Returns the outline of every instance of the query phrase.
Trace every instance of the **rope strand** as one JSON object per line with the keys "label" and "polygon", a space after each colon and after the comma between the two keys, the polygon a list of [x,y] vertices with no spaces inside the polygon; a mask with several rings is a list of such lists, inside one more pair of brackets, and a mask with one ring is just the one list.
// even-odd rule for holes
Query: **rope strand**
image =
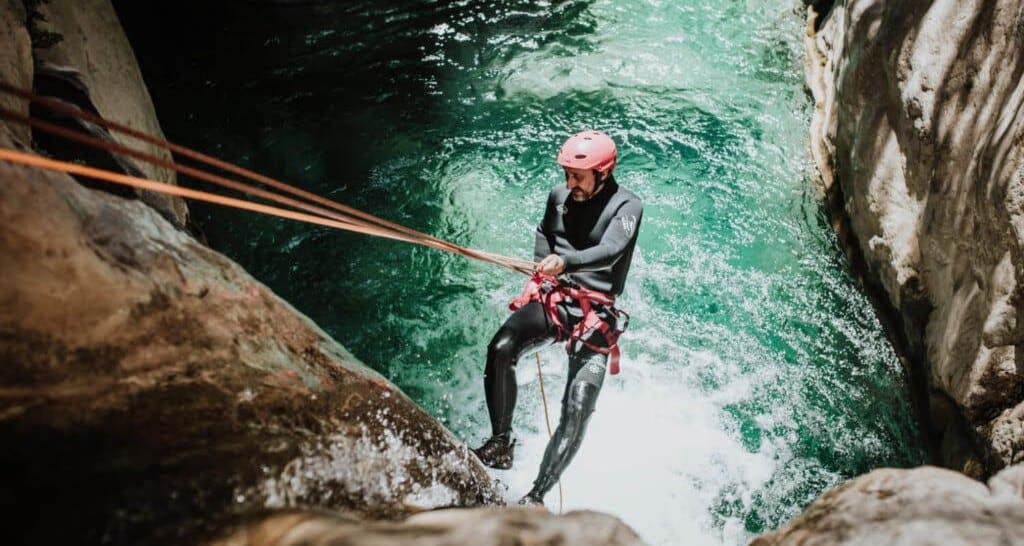
{"label": "rope strand", "polygon": [[[393,234],[387,238],[416,243],[502,266],[526,274],[531,274],[537,263],[529,261],[466,248],[386,220],[293,186],[272,178],[176,144],[82,110],[75,106],[55,99],[39,96],[31,92],[0,81],[0,92],[10,94],[78,119],[90,122],[165,149],[171,152],[274,188],[307,200],[333,209],[350,217],[340,221],[337,216],[327,216],[338,221],[357,223],[356,219],[405,235],[412,239],[401,238]],[[106,150],[133,156],[139,159],[181,172],[189,167],[169,167],[167,161],[145,153],[81,134],[79,142]],[[42,130],[61,129],[69,134],[74,132],[34,119],[4,109],[2,117],[26,124],[48,125],[49,129]],[[232,188],[258,196],[263,190],[237,182],[227,181],[249,189]],[[206,175],[196,177],[221,185],[226,185],[209,179],[214,176],[224,182],[228,179],[204,173]],[[94,140],[90,143],[81,142],[86,138]],[[359,231],[371,235],[376,234],[366,231]]]}
{"label": "rope strand", "polygon": [[[7,109],[0,107],[0,118],[29,126],[87,146],[102,149],[109,152],[122,154],[202,180],[224,187],[289,206],[341,222],[364,227],[363,233],[414,243],[419,243],[442,250],[452,249],[457,245],[441,245],[431,241],[403,235],[396,235],[389,230],[313,205],[190,167],[178,164],[166,159],[151,155],[114,142],[109,142],[83,132],[71,130],[48,122],[27,117]],[[489,255],[494,260],[506,261],[501,256]],[[514,264],[509,259],[507,263]]]}
{"label": "rope strand", "polygon": [[[540,352],[535,353],[540,389],[543,405],[545,420],[550,441],[553,435],[551,427],[549,412],[545,391],[541,365]],[[561,480],[558,481],[559,495],[559,514],[563,513],[563,504],[564,498]]]}
{"label": "rope strand", "polygon": [[[467,248],[386,220],[266,176],[106,119],[59,100],[43,97],[0,81],[0,93],[10,94],[79,120],[88,122],[162,148],[172,153],[292,195],[297,199],[186,165],[111,141],[0,107],[0,118],[57,136],[88,147],[126,156],[219,186],[295,209],[291,210],[101,169],[47,158],[16,150],[0,147],[0,160],[23,166],[87,177],[106,182],[332,228],[416,244],[498,265],[531,276],[538,264],[531,261]],[[539,353],[536,357],[540,386],[549,438],[552,434]],[[562,485],[559,480],[559,513],[563,507]]]}
{"label": "rope strand", "polygon": [[[121,154],[220,186],[281,204],[335,221],[330,227],[407,242],[450,252],[494,264],[530,275],[537,264],[529,261],[466,248],[377,217],[273,179],[105,119],[63,102],[38,96],[0,81],[0,92],[12,94],[75,118],[108,128],[179,154],[281,190],[306,200],[328,206],[331,210],[185,165],[88,134],[24,115],[5,108],[0,108],[0,118],[37,129],[84,145],[111,153]],[[94,168],[90,175],[76,173],[113,183],[126,185],[124,179],[114,180],[119,174]],[[199,192],[194,198],[237,208],[240,200],[222,199],[207,192]],[[136,187],[141,187],[140,182],[146,180],[151,191],[179,195],[159,182],[130,176],[135,179]],[[277,216],[286,209],[269,208],[277,213],[267,213]]]}
{"label": "rope strand", "polygon": [[[363,227],[313,215],[288,210],[215,194],[142,178],[125,175],[91,167],[46,158],[6,148],[0,148],[0,160],[40,169],[84,176],[98,180],[145,190],[236,208],[327,227],[367,234],[379,235],[375,232],[371,232]],[[391,234],[382,234],[381,237],[405,240]]]}

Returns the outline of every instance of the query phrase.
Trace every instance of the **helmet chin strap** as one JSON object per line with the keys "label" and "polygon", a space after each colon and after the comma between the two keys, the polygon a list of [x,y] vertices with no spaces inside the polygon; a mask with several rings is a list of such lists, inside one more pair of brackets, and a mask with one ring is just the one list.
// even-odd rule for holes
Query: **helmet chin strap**
{"label": "helmet chin strap", "polygon": [[585,195],[584,201],[591,199],[595,195],[601,191],[605,186],[607,182],[609,175],[604,175],[599,182],[599,183],[595,185],[595,189]]}

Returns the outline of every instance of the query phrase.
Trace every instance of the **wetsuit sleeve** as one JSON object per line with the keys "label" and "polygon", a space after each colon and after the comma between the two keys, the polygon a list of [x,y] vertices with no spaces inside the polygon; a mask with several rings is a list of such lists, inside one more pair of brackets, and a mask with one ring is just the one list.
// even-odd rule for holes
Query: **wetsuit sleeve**
{"label": "wetsuit sleeve", "polygon": [[566,272],[594,271],[612,266],[622,257],[631,242],[637,235],[642,215],[642,204],[636,199],[628,201],[619,207],[598,244],[584,250],[565,255]]}
{"label": "wetsuit sleeve", "polygon": [[555,197],[554,192],[550,192],[548,197],[544,215],[541,222],[537,227],[535,237],[535,246],[534,259],[539,262],[549,255],[554,253],[551,243],[550,237],[555,213]]}

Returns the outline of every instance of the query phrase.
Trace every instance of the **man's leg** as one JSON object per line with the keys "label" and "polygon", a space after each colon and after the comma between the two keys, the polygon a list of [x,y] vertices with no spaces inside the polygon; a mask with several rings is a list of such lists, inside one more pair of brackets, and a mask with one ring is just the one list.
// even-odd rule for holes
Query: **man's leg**
{"label": "man's leg", "polygon": [[489,345],[484,378],[485,391],[492,428],[492,437],[481,447],[474,450],[483,463],[496,468],[506,469],[511,467],[512,459],[511,428],[517,393],[515,367],[521,355],[531,350],[537,349],[553,341],[556,336],[555,326],[550,321],[543,306],[537,302],[531,302],[511,315],[495,335]]}
{"label": "man's leg", "polygon": [[[563,398],[560,422],[545,451],[538,475],[531,490],[522,500],[522,504],[541,504],[544,496],[557,482],[576,454],[582,442],[589,419],[595,408],[596,402],[604,379],[608,355],[594,352],[577,342],[574,353],[570,355],[569,377]],[[588,342],[603,347],[605,343],[603,337],[594,331]]]}

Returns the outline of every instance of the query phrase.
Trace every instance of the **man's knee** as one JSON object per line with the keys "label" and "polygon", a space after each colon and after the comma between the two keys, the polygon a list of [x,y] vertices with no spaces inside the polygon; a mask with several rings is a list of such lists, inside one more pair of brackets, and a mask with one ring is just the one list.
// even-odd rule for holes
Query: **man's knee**
{"label": "man's knee", "polygon": [[488,353],[493,355],[500,354],[504,356],[513,355],[516,351],[518,343],[516,334],[512,329],[503,327],[495,334],[488,346]]}
{"label": "man's knee", "polygon": [[573,417],[577,419],[586,419],[595,411],[597,397],[600,389],[598,386],[576,379],[570,387],[567,399],[565,402],[567,412]]}
{"label": "man's knee", "polygon": [[488,346],[488,361],[497,364],[505,364],[511,366],[515,366],[519,350],[520,344],[515,332],[511,329],[502,327],[494,336]]}

